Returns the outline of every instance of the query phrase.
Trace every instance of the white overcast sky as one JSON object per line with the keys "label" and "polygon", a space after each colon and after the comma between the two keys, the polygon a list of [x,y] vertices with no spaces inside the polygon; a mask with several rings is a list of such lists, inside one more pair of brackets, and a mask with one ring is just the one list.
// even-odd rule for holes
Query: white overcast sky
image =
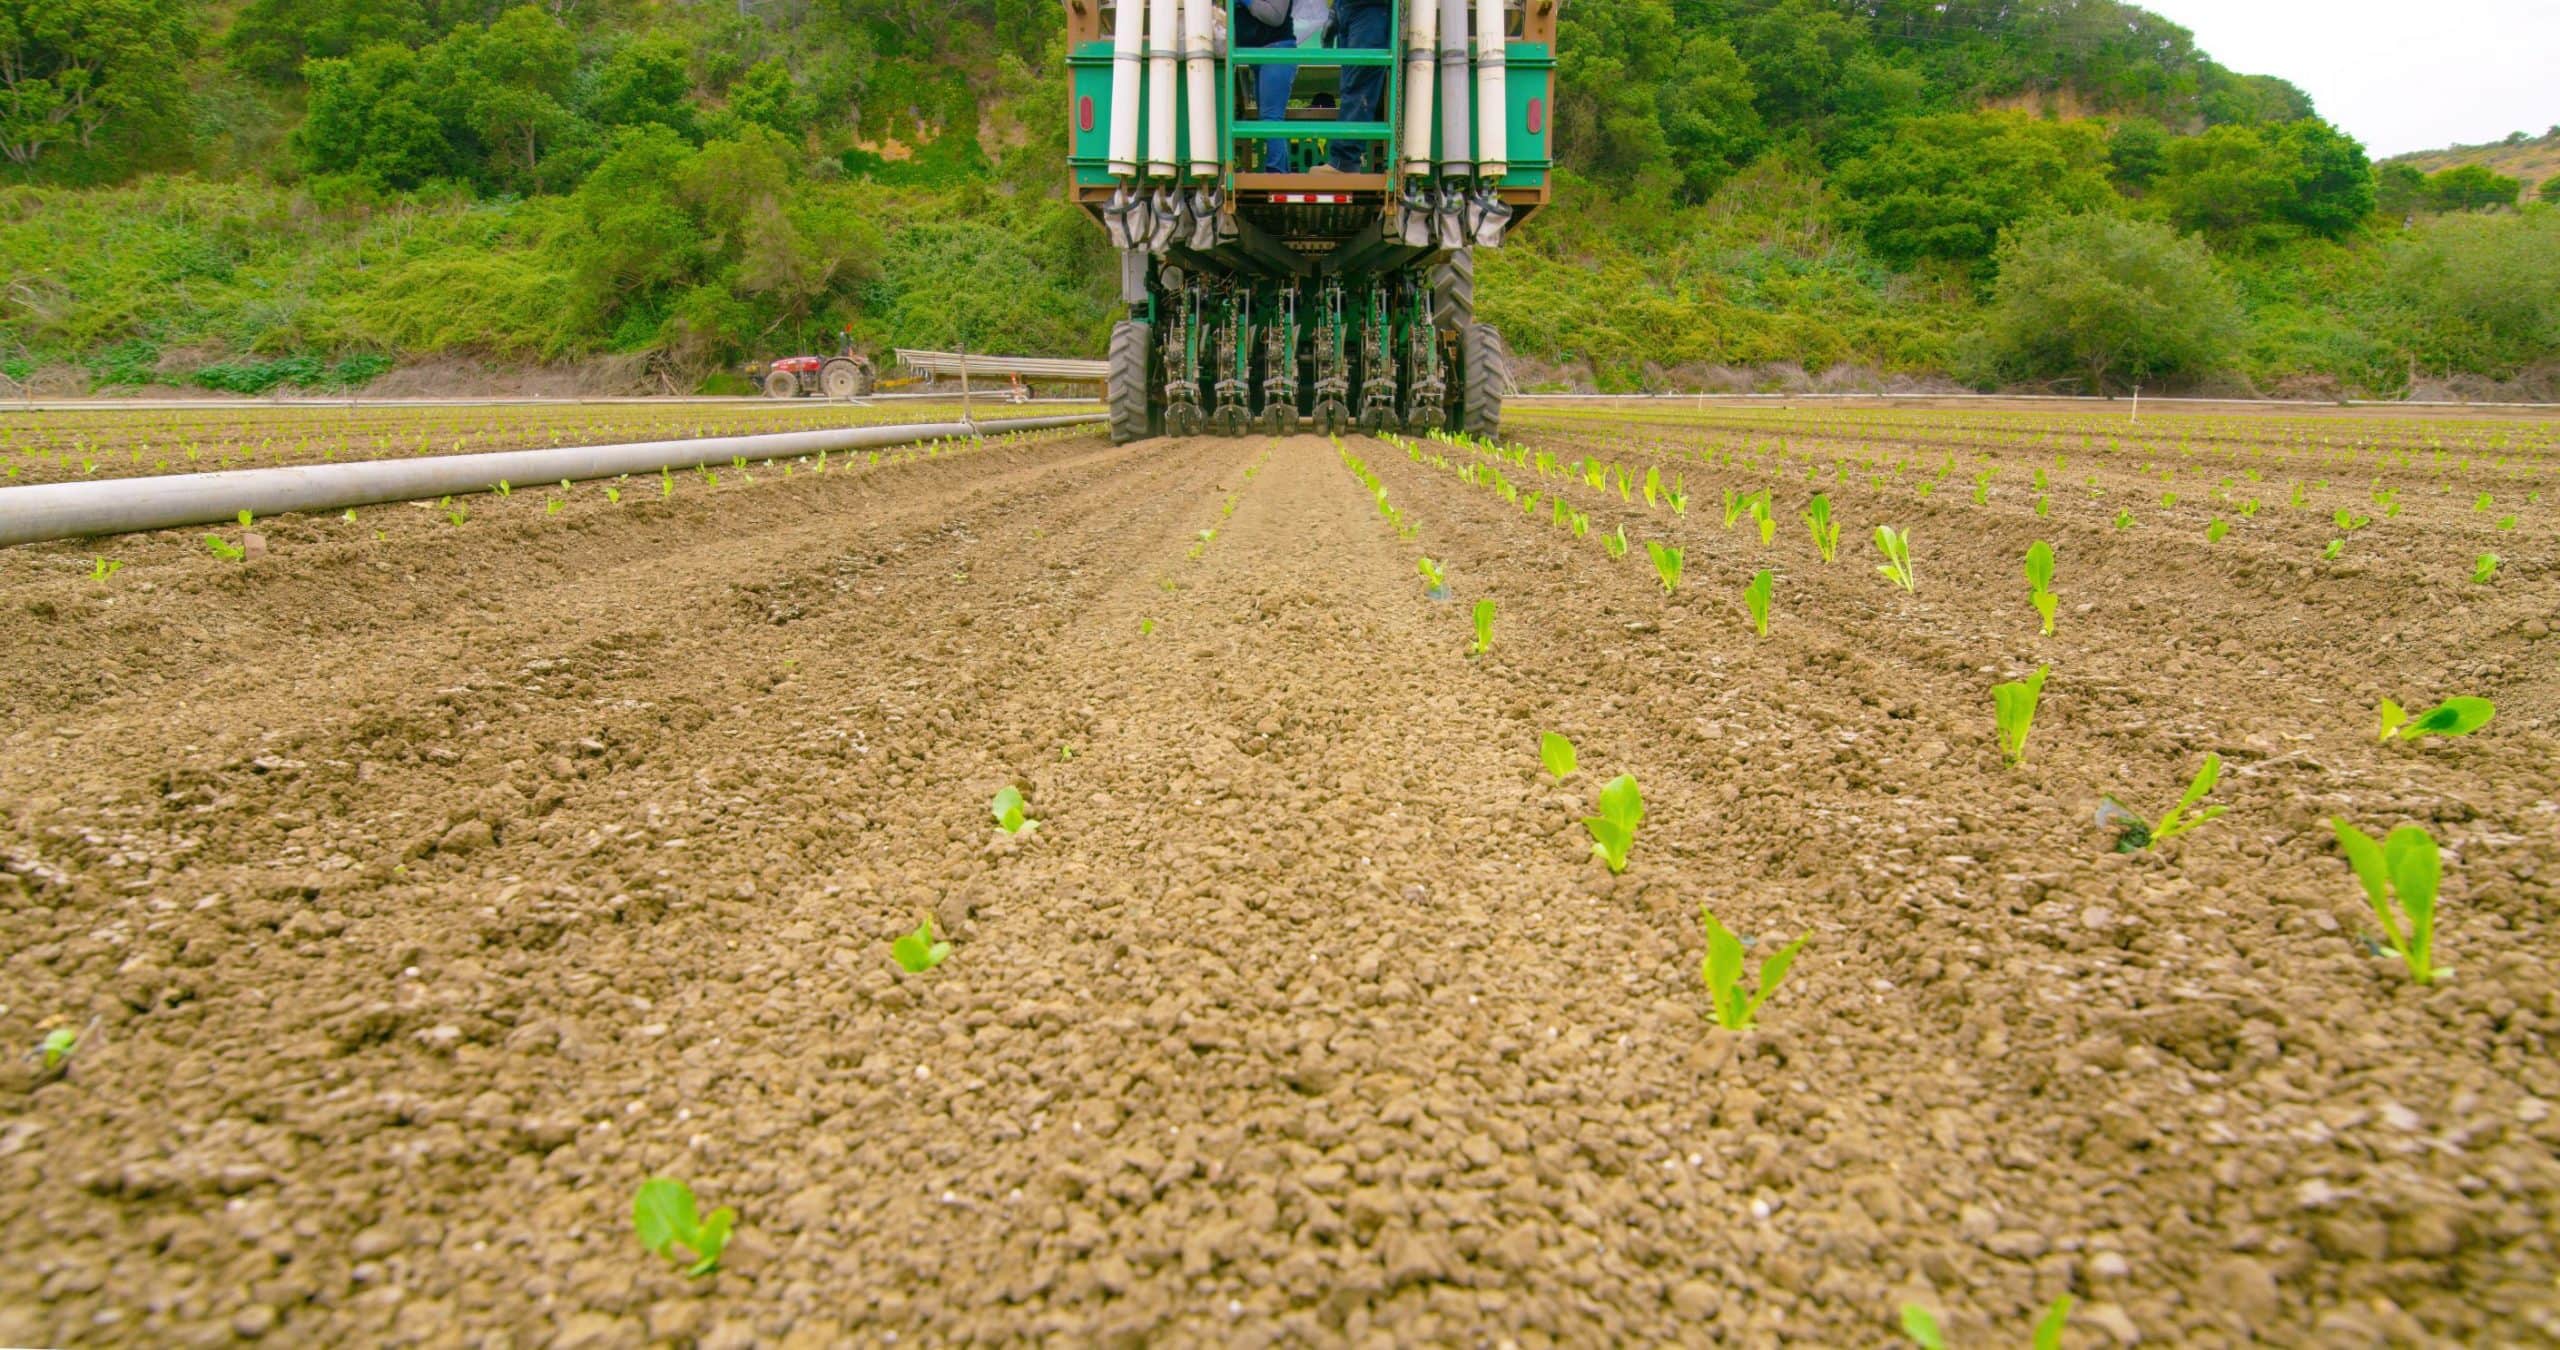
{"label": "white overcast sky", "polygon": [[2327,119],[2361,140],[2376,157],[2455,144],[2480,144],[2519,130],[2538,136],[2560,121],[2560,0],[2222,0],[2136,0],[2196,33],[2199,46],[2221,64],[2244,73],[2278,75],[2307,90]]}

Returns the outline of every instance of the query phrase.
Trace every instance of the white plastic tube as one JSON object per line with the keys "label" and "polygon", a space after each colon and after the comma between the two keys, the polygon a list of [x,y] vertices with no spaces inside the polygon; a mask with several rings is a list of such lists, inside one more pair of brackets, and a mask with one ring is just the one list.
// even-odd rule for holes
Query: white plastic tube
{"label": "white plastic tube", "polygon": [[1442,176],[1468,176],[1473,170],[1469,57],[1468,0],[1438,0],[1440,29],[1438,34],[1439,102],[1442,138],[1438,160]]}
{"label": "white plastic tube", "polygon": [[1195,178],[1214,178],[1220,174],[1223,158],[1217,143],[1216,65],[1213,27],[1218,5],[1225,0],[1186,0],[1184,44],[1188,79],[1187,97],[1189,174]]}
{"label": "white plastic tube", "polygon": [[1115,11],[1114,60],[1111,94],[1112,102],[1109,147],[1109,173],[1122,180],[1133,179],[1138,173],[1139,135],[1144,77],[1145,0],[1119,0]]}
{"label": "white plastic tube", "polygon": [[834,429],[758,435],[336,463],[0,488],[0,546],[227,522],[245,509],[260,517],[488,492],[502,480],[526,483],[592,480],[730,464],[737,457],[759,462],[803,455],[1091,424],[1105,420],[1099,413],[1038,418]]}
{"label": "white plastic tube", "polygon": [[1496,184],[1508,174],[1507,153],[1508,102],[1507,93],[1507,43],[1503,0],[1477,0],[1476,61],[1478,141],[1476,151],[1478,177]]}
{"label": "white plastic tube", "polygon": [[1146,46],[1148,56],[1147,137],[1149,149],[1146,170],[1149,177],[1172,178],[1178,173],[1176,154],[1178,103],[1177,41],[1179,0],[1147,0],[1150,6]]}
{"label": "white plastic tube", "polygon": [[1403,172],[1408,177],[1427,177],[1432,171],[1432,144],[1434,76],[1437,58],[1438,10],[1433,0],[1422,0],[1411,5],[1407,18],[1406,57],[1403,92],[1405,115],[1402,136],[1405,148]]}

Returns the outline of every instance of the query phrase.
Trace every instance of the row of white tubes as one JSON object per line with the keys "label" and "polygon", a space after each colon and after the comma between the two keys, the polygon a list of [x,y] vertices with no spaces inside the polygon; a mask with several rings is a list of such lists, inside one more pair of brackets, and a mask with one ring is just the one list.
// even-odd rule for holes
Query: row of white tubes
{"label": "row of white tubes", "polygon": [[[1476,49],[1470,64],[1467,0],[1412,0],[1407,18],[1402,112],[1403,176],[1430,176],[1435,80],[1444,156],[1436,167],[1445,178],[1471,176],[1497,184],[1507,173],[1508,108],[1503,0],[1474,0]],[[1168,109],[1176,106],[1178,67],[1188,80],[1189,154],[1187,177],[1212,178],[1219,176],[1214,24],[1222,0],[1118,0],[1108,167],[1118,179],[1139,177],[1141,106]],[[1147,123],[1146,177],[1184,177],[1177,159],[1175,117],[1157,116]],[[1477,131],[1470,146],[1468,83],[1472,68]],[[1266,109],[1263,118],[1280,121],[1281,111]]]}

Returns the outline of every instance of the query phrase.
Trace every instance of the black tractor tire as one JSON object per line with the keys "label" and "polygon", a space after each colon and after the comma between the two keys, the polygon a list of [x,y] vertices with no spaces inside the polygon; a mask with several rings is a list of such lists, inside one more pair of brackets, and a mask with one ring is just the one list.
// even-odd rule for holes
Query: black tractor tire
{"label": "black tractor tire", "polygon": [[1475,262],[1472,249],[1462,249],[1454,252],[1431,272],[1434,324],[1443,332],[1463,332],[1474,322]]}
{"label": "black tractor tire", "polygon": [[780,399],[797,398],[801,393],[798,375],[788,371],[770,371],[764,378],[762,385],[764,395],[769,398]]}
{"label": "black tractor tire", "polygon": [[827,363],[822,370],[822,384],[827,398],[843,400],[867,397],[873,392],[875,381],[867,363],[846,359],[837,359]]}
{"label": "black tractor tire", "polygon": [[1497,330],[1489,324],[1470,324],[1461,336],[1461,364],[1464,378],[1461,432],[1487,441],[1499,438],[1504,396],[1512,389],[1508,352]]}
{"label": "black tractor tire", "polygon": [[1115,326],[1109,343],[1106,400],[1110,438],[1115,445],[1132,443],[1154,434],[1151,415],[1152,361],[1155,348],[1150,324],[1126,319]]}

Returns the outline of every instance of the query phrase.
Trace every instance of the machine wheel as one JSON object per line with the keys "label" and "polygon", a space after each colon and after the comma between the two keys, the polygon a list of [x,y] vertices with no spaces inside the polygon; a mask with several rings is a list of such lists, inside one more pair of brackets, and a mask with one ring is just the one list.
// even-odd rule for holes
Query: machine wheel
{"label": "machine wheel", "polygon": [[830,399],[854,399],[868,396],[873,390],[874,382],[864,364],[848,359],[836,359],[828,362],[823,368],[822,382],[825,393]]}
{"label": "machine wheel", "polygon": [[1461,360],[1464,378],[1464,400],[1461,429],[1465,434],[1485,439],[1499,438],[1503,400],[1511,385],[1507,350],[1497,330],[1486,324],[1470,324],[1461,336]]}
{"label": "machine wheel", "polygon": [[1153,341],[1151,324],[1124,320],[1115,326],[1109,345],[1107,401],[1109,431],[1114,444],[1127,444],[1153,435],[1150,413]]}
{"label": "machine wheel", "polygon": [[763,392],[767,398],[785,399],[798,397],[800,392],[798,377],[794,373],[786,371],[771,371],[764,377]]}
{"label": "machine wheel", "polygon": [[1463,249],[1452,253],[1447,260],[1431,271],[1434,325],[1446,332],[1463,332],[1473,323],[1475,280],[1475,264],[1472,251]]}

